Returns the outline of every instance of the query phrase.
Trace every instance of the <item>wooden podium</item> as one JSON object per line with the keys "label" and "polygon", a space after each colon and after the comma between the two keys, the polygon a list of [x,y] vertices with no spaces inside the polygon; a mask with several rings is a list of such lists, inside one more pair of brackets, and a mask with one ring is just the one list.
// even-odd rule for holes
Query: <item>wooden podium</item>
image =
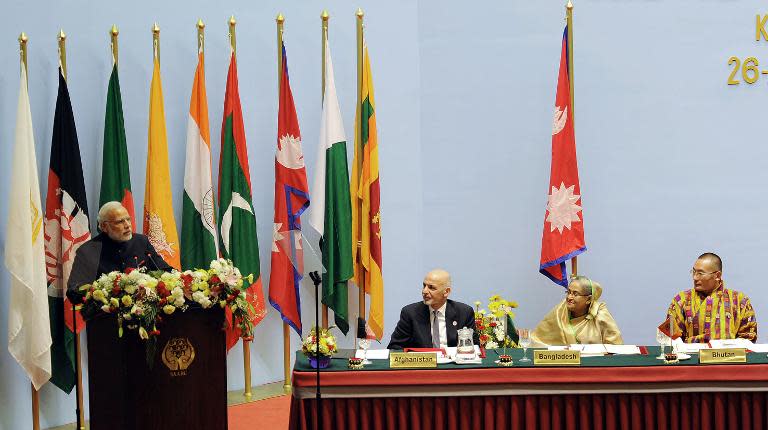
{"label": "wooden podium", "polygon": [[163,315],[163,322],[157,326],[161,333],[157,338],[156,351],[152,368],[147,365],[145,343],[135,330],[124,329],[123,338],[118,338],[118,328],[115,315],[102,314],[87,322],[88,373],[90,416],[90,430],[185,429],[227,430],[226,352],[223,309],[212,309],[189,308],[186,312],[177,311],[171,315]]}

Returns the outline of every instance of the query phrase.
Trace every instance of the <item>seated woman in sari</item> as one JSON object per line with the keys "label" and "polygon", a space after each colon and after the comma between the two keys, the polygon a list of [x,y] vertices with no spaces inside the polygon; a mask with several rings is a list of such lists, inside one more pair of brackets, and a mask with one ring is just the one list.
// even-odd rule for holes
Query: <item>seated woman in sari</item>
{"label": "seated woman in sari", "polygon": [[602,288],[598,283],[582,276],[577,276],[571,280],[568,286],[565,299],[551,310],[537,326],[531,336],[533,345],[538,346],[580,344],[623,344],[620,331],[614,319],[603,302],[598,301],[602,293]]}

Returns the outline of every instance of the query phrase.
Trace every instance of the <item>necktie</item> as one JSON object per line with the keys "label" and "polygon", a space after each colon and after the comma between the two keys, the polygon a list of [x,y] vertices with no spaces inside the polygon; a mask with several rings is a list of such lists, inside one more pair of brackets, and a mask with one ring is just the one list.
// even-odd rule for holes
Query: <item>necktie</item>
{"label": "necktie", "polygon": [[432,343],[434,348],[440,348],[440,334],[439,330],[438,311],[433,309],[432,337]]}

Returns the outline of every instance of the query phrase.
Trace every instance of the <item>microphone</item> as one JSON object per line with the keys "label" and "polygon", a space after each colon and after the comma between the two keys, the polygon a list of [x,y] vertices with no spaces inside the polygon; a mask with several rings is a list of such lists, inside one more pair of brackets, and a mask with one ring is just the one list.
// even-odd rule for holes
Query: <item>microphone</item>
{"label": "microphone", "polygon": [[146,254],[149,259],[149,260],[155,268],[154,270],[161,270],[157,264],[156,263],[151,254],[152,253],[148,253]]}

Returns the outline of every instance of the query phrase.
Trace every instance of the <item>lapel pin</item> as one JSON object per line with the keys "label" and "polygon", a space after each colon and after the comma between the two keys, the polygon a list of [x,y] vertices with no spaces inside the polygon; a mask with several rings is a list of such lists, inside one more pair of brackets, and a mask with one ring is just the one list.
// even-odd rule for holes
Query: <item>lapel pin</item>
{"label": "lapel pin", "polygon": [[457,326],[457,322],[455,321],[453,321],[453,326]]}

